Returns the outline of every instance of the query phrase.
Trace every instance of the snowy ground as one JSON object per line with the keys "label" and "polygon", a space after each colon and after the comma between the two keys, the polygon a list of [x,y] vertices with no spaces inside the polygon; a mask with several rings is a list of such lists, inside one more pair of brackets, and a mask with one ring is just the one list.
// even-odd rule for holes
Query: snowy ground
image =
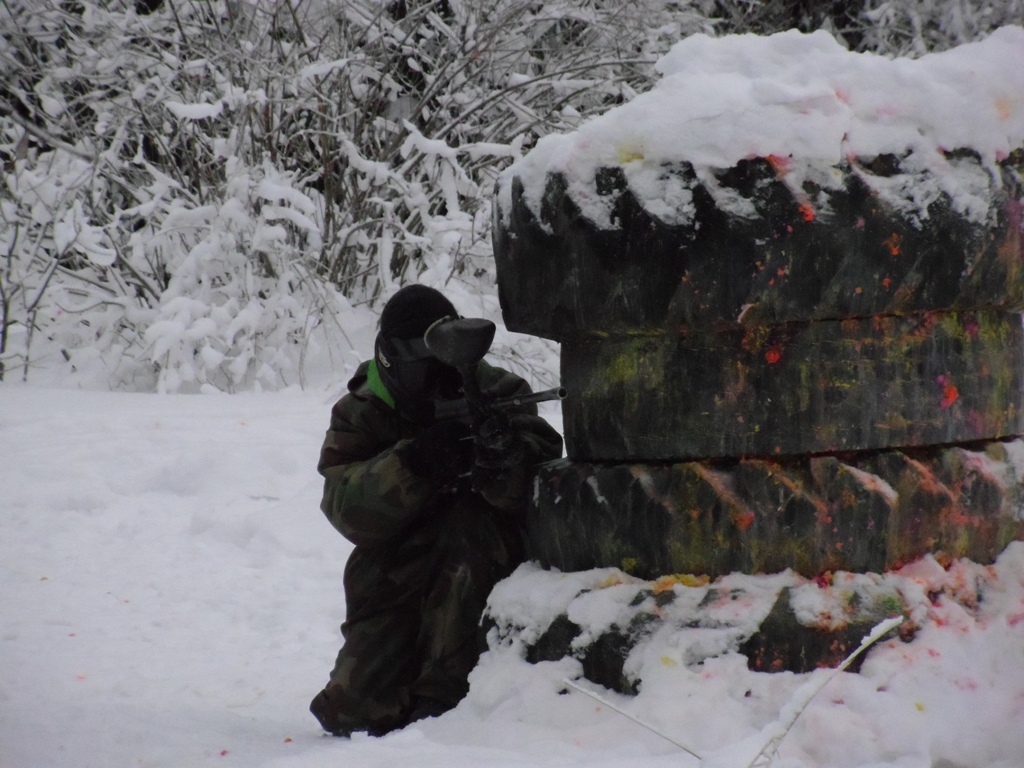
{"label": "snowy ground", "polygon": [[[579,673],[573,660],[528,666],[511,646],[486,654],[473,676],[470,697],[454,712],[382,739],[324,737],[306,708],[332,665],[344,611],[340,577],[349,547],[320,516],[316,457],[334,392],[222,396],[167,396],[53,390],[4,385],[0,387],[0,520],[0,766],[4,768],[274,766],[278,768],[524,766],[697,766],[696,759],[577,692],[560,695],[562,678]],[[1018,768],[1024,761],[1024,548],[1015,545],[994,569],[965,565],[946,575],[927,562],[905,578],[919,585],[946,580],[947,595],[935,600],[914,643],[880,643],[860,675],[840,675],[814,700],[782,745],[777,768]],[[664,673],[650,677],[636,700],[605,694],[705,754],[728,747],[771,723],[807,676],[751,674],[735,652],[688,667],[668,637],[659,660]],[[504,585],[505,598],[527,599],[540,575],[528,573]]]}

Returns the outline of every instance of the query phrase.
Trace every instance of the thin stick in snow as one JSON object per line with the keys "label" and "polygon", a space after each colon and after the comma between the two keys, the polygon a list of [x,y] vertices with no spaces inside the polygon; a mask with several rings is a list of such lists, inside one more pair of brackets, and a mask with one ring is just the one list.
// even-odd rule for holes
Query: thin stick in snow
{"label": "thin stick in snow", "polygon": [[[903,623],[903,616],[898,616],[886,620],[876,625],[868,635],[863,638],[860,644],[843,662],[820,681],[813,681],[800,688],[781,713],[777,722],[781,727],[777,737],[772,739],[775,749],[789,731],[799,716],[818,692],[839,673],[846,670],[859,655],[890,631]],[[754,764],[771,746],[770,741],[746,768],[753,768]]]}
{"label": "thin stick in snow", "polygon": [[657,728],[645,722],[634,715],[620,708],[614,704],[595,693],[580,686],[573,681],[566,678],[562,681],[572,688],[582,693],[639,725],[671,743],[701,761],[701,756],[689,748]]}

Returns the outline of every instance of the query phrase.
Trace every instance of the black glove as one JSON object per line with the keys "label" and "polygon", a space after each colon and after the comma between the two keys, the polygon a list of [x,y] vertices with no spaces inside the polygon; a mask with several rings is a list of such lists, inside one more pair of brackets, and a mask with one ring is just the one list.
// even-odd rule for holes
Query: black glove
{"label": "black glove", "polygon": [[507,415],[497,412],[485,419],[479,427],[476,437],[475,468],[498,472],[506,471],[522,463],[526,457],[526,445],[519,431]]}
{"label": "black glove", "polygon": [[503,507],[513,506],[524,491],[527,460],[527,444],[519,430],[508,416],[499,413],[487,418],[481,425],[476,436],[475,458],[472,473],[472,488],[496,506]]}
{"label": "black glove", "polygon": [[447,420],[435,423],[423,431],[406,446],[401,454],[405,464],[412,472],[430,481],[439,488],[455,488],[460,477],[469,475],[473,467],[474,457],[472,434],[469,426],[459,420]]}

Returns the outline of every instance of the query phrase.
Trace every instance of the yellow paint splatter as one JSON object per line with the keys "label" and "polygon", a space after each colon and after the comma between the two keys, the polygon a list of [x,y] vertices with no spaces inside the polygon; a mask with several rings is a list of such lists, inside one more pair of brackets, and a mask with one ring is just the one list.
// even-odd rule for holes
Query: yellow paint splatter
{"label": "yellow paint splatter", "polygon": [[644,160],[644,155],[641,149],[625,147],[618,147],[617,152],[618,162],[622,165],[635,161]]}
{"label": "yellow paint splatter", "polygon": [[708,576],[704,575],[682,574],[673,574],[660,577],[655,581],[652,587],[654,594],[660,594],[671,589],[678,584],[686,587],[698,587],[707,585],[710,580]]}
{"label": "yellow paint splatter", "polygon": [[617,575],[613,573],[604,579],[598,586],[599,589],[603,589],[618,585],[623,583],[621,578]]}

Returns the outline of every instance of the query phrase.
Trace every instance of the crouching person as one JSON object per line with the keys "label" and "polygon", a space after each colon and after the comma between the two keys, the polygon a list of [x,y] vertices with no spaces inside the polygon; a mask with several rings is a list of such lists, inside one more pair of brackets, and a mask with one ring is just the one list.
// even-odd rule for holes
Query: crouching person
{"label": "crouching person", "polygon": [[[325,480],[321,509],[335,528],[355,545],[345,568],[346,619],[341,629],[345,639],[326,687],[313,700],[310,708],[325,730],[340,737],[361,730],[377,736],[453,708],[468,692],[468,676],[486,645],[480,619],[491,588],[523,561],[523,516],[535,464],[561,457],[562,439],[528,404],[511,413],[495,414],[482,424],[475,439],[466,421],[434,419],[435,403],[462,398],[460,373],[431,356],[422,339],[427,328],[440,319],[458,317],[454,307],[439,291],[413,284],[398,291],[383,308],[373,359],[362,364],[348,385],[349,392],[334,407],[317,468]],[[484,397],[506,397],[530,392],[525,380],[481,361],[477,372]]]}

